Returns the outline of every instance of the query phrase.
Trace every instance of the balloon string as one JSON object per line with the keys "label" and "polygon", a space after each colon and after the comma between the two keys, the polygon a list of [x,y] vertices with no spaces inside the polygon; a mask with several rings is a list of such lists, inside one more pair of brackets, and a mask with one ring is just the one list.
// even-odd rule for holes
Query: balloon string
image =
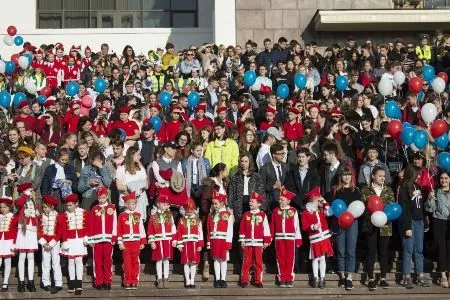
{"label": "balloon string", "polygon": [[[433,184],[431,180],[430,170],[431,160],[431,155],[429,151],[427,151],[426,158],[427,163],[428,179],[429,183],[431,187],[432,190],[433,188]],[[428,148],[429,150],[429,147]]]}

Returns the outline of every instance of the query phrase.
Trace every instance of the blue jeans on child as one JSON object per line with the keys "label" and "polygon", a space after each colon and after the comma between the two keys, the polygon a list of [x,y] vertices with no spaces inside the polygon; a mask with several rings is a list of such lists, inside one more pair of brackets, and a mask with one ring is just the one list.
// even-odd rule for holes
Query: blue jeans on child
{"label": "blue jeans on child", "polygon": [[404,232],[400,233],[402,237],[403,257],[403,274],[409,277],[411,270],[411,263],[413,254],[414,254],[415,270],[417,274],[423,273],[423,258],[424,260],[423,252],[424,230],[424,224],[423,220],[411,220],[412,237],[406,237]]}
{"label": "blue jeans on child", "polygon": [[358,235],[358,220],[355,220],[351,227],[345,229],[341,229],[340,232],[335,235],[335,239],[337,247],[336,249],[337,251],[336,255],[338,268],[337,271],[340,273],[348,272],[347,273],[355,273],[356,253],[356,247]]}

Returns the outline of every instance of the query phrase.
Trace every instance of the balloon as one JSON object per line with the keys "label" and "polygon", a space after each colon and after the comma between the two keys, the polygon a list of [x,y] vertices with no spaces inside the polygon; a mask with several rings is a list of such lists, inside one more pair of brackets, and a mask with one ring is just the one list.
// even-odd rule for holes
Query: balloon
{"label": "balloon", "polygon": [[99,93],[103,93],[106,89],[107,85],[106,81],[102,78],[97,78],[94,83],[94,87],[97,92]]}
{"label": "balloon", "polygon": [[381,95],[385,96],[389,96],[392,95],[393,91],[393,82],[388,79],[383,79],[379,82],[378,87],[378,89]]}
{"label": "balloon", "polygon": [[16,36],[14,39],[14,44],[17,46],[19,46],[23,44],[23,42],[24,42],[22,37],[20,36]]}
{"label": "balloon", "polygon": [[18,65],[16,64],[18,64],[19,54],[13,54],[11,57],[11,61],[15,63],[14,64]]}
{"label": "balloon", "polygon": [[375,211],[371,216],[371,223],[376,227],[381,227],[387,224],[387,220],[388,222],[386,214],[382,211]]}
{"label": "balloon", "polygon": [[427,133],[423,130],[417,130],[416,132],[415,130],[413,141],[414,145],[420,150],[422,150],[427,145],[428,141],[428,137]]}
{"label": "balloon", "polygon": [[447,147],[449,143],[449,137],[447,133],[444,133],[439,137],[435,139],[434,138],[434,143],[439,149],[443,149],[447,148]]}
{"label": "balloon", "polygon": [[434,121],[433,121],[431,125],[430,131],[433,138],[436,138],[447,132],[447,122],[444,120],[439,119]]}
{"label": "balloon", "polygon": [[16,67],[15,63],[11,61],[7,61],[5,65],[5,74],[12,74],[14,71]]}
{"label": "balloon", "polygon": [[277,89],[277,95],[282,99],[286,99],[289,95],[289,89],[287,85],[285,84],[280,84]]}
{"label": "balloon", "polygon": [[17,107],[19,103],[25,100],[26,100],[26,96],[23,92],[19,92],[15,94],[14,93],[13,101],[14,107]]}
{"label": "balloon", "polygon": [[90,107],[91,109],[93,103],[92,99],[89,94],[87,94],[83,96],[81,100],[82,108],[84,107],[89,109],[90,111]]}
{"label": "balloon", "polygon": [[419,151],[421,150],[417,148],[414,144],[413,142],[411,145],[410,143],[410,147],[411,149],[414,153]]}
{"label": "balloon", "polygon": [[446,85],[448,82],[448,77],[447,73],[443,72],[441,72],[437,74],[437,77],[442,78],[444,81]]}
{"label": "balloon", "polygon": [[249,70],[244,73],[244,81],[245,85],[250,86],[252,86],[256,81],[257,75],[256,77],[256,72],[253,70]]}
{"label": "balloon", "polygon": [[119,129],[121,133],[121,137],[122,141],[125,141],[126,139],[126,134],[125,130],[124,130],[121,128],[119,128]]}
{"label": "balloon", "polygon": [[386,214],[388,222],[389,221],[395,220],[397,219],[401,216],[402,212],[402,208],[399,204],[395,203],[389,203],[384,209],[384,213]]}
{"label": "balloon", "polygon": [[398,86],[402,85],[405,81],[405,74],[401,71],[396,71],[393,76],[394,81]]}
{"label": "balloon", "polygon": [[37,88],[36,84],[32,81],[29,81],[28,84],[25,85],[25,88],[28,93],[32,95],[35,95],[37,92]]}
{"label": "balloon", "polygon": [[413,125],[409,124],[411,123],[405,122],[403,123],[402,124],[402,128],[403,130],[408,127],[413,128]]}
{"label": "balloon", "polygon": [[188,105],[190,108],[194,108],[198,105],[200,100],[200,96],[198,92],[192,91],[188,96]]}
{"label": "balloon", "polygon": [[418,93],[422,90],[423,84],[423,80],[421,78],[417,77],[414,77],[410,79],[409,83],[409,87],[410,91],[415,92],[413,93]]}
{"label": "balloon", "polygon": [[383,201],[379,196],[375,195],[372,195],[368,197],[367,202],[367,208],[369,212],[369,213],[373,214],[375,212],[384,210],[383,209],[384,205]]}
{"label": "balloon", "polygon": [[0,73],[3,74],[5,73],[6,65],[4,61],[2,60],[0,60]]}
{"label": "balloon", "polygon": [[333,213],[336,217],[338,217],[344,212],[347,210],[347,206],[343,200],[339,199],[335,199],[332,203],[331,206]]}
{"label": "balloon", "polygon": [[17,28],[15,26],[11,25],[9,27],[8,25],[7,32],[9,36],[13,36],[16,35],[17,31]]}
{"label": "balloon", "polygon": [[18,65],[23,69],[27,69],[30,63],[29,62],[28,58],[25,56],[20,56],[18,60]]}
{"label": "balloon", "polygon": [[4,42],[7,46],[11,46],[14,42],[14,40],[12,36],[6,35],[3,40]]}
{"label": "balloon", "polygon": [[445,90],[446,84],[444,80],[445,79],[439,78],[441,77],[437,77],[432,81],[431,85],[434,91],[439,94],[443,92]]}
{"label": "balloon", "polygon": [[160,118],[161,117],[155,116],[150,119],[150,123],[152,124],[155,131],[157,133],[161,130],[162,124],[162,122]]}
{"label": "balloon", "polygon": [[414,137],[414,129],[411,127],[408,127],[404,128],[400,136],[401,140],[405,145],[409,145],[413,143]]}
{"label": "balloon", "polygon": [[350,212],[346,211],[345,210],[338,218],[338,222],[340,226],[341,227],[345,229],[349,228],[353,225],[354,221],[354,217]]}
{"label": "balloon", "polygon": [[446,171],[449,171],[450,169],[450,153],[446,152],[442,152],[438,154],[437,161],[439,167]]}
{"label": "balloon", "polygon": [[437,110],[436,106],[432,103],[427,103],[422,107],[421,112],[422,119],[428,124],[429,123],[430,123],[436,119],[437,114]]}
{"label": "balloon", "polygon": [[388,124],[387,129],[387,133],[393,138],[398,140],[400,137],[402,129],[402,125],[400,121],[398,120],[391,120]]}
{"label": "balloon", "polygon": [[79,87],[78,83],[74,82],[69,82],[66,86],[66,93],[71,97],[75,96],[79,91]]}
{"label": "balloon", "polygon": [[348,85],[348,80],[346,76],[341,75],[336,78],[335,83],[336,87],[339,92],[342,92],[347,89]]}
{"label": "balloon", "polygon": [[166,91],[164,91],[160,93],[159,98],[160,102],[162,106],[167,107],[171,104],[172,99],[172,95],[168,92]]}
{"label": "balloon", "polygon": [[422,68],[422,72],[423,76],[427,81],[432,81],[435,76],[435,72],[434,67],[430,65],[427,65]]}
{"label": "balloon", "polygon": [[50,96],[52,91],[51,87],[47,86],[45,87],[40,90],[40,94],[45,96],[48,97]]}
{"label": "balloon", "polygon": [[397,118],[402,115],[399,107],[397,103],[394,101],[387,101],[385,105],[385,112],[388,118]]}
{"label": "balloon", "polygon": [[41,95],[37,97],[38,102],[42,105],[44,104],[44,103],[47,99],[47,97],[45,95]]}
{"label": "balloon", "polygon": [[2,106],[4,108],[9,108],[11,101],[11,97],[10,93],[6,91],[2,91],[1,93],[0,91],[0,106]]}
{"label": "balloon", "polygon": [[297,73],[294,78],[295,85],[300,89],[304,89],[305,88],[307,83],[307,79],[305,75],[302,73]]}
{"label": "balloon", "polygon": [[29,64],[31,64],[33,59],[32,55],[28,53],[24,54],[23,56],[27,57],[27,58],[29,62]]}
{"label": "balloon", "polygon": [[354,200],[356,201],[351,202],[348,207],[347,212],[351,213],[351,214],[354,218],[358,218],[359,217],[364,213],[365,207],[364,203],[363,202],[359,200]]}

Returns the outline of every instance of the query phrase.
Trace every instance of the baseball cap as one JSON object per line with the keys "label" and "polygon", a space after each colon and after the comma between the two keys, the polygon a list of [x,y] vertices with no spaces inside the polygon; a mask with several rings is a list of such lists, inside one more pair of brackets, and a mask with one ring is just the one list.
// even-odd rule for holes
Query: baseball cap
{"label": "baseball cap", "polygon": [[267,134],[274,136],[277,140],[282,140],[281,135],[278,129],[274,127],[270,127],[267,131]]}

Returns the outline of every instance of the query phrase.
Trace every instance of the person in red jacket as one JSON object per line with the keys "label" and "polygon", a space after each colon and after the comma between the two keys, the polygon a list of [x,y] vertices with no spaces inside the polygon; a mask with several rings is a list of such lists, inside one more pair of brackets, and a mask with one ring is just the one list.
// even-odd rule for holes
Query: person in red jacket
{"label": "person in red jacket", "polygon": [[57,87],[58,85],[58,75],[60,71],[61,67],[55,62],[55,58],[54,54],[50,51],[48,52],[47,53],[47,62],[44,64],[43,69],[47,82],[47,86],[51,87],[52,89]]}
{"label": "person in red jacket", "polygon": [[31,131],[35,125],[37,119],[31,115],[30,103],[27,101],[24,101],[20,102],[17,108],[19,112],[19,115],[14,118],[14,121],[17,122],[21,121],[24,123],[26,132],[27,131]]}
{"label": "person in red jacket", "polygon": [[202,225],[195,203],[190,197],[187,202],[183,207],[185,215],[179,220],[177,231],[177,247],[181,254],[181,262],[184,266],[185,282],[185,288],[195,288],[195,275],[197,271],[197,266],[200,262],[200,253],[204,245]]}
{"label": "person in red jacket", "polygon": [[64,117],[64,123],[66,127],[66,132],[69,133],[78,133],[78,123],[80,119],[80,115],[81,109],[80,111],[81,105],[81,101],[79,100],[74,100],[69,103],[69,108]]}
{"label": "person in red jacket", "polygon": [[[315,188],[305,195],[305,200],[309,200],[310,202],[306,204],[306,209],[301,216],[302,230],[309,234],[310,246],[310,259],[312,259],[312,266],[314,279],[313,284],[314,288],[320,287],[321,288],[325,288],[326,255],[333,256],[334,254],[331,243],[331,233],[328,228],[326,217],[330,215],[329,210],[330,206],[321,195],[319,186]],[[319,278],[319,266],[320,268],[320,281]]]}
{"label": "person in red jacket", "polygon": [[76,58],[73,56],[69,56],[67,66],[62,67],[62,73],[61,73],[64,84],[64,86],[68,84],[70,82],[76,82],[80,81],[81,74],[80,69],[77,65],[76,62]]}
{"label": "person in red jacket", "polygon": [[170,200],[168,196],[160,194],[157,199],[157,211],[150,215],[147,231],[148,237],[148,242],[151,246],[152,252],[152,260],[156,261],[157,281],[156,283],[158,288],[168,288],[169,262],[173,257],[173,247],[176,247],[176,226],[170,209]]}
{"label": "person in red jacket", "polygon": [[[50,195],[45,195],[42,197],[43,203],[43,213],[39,216],[38,229],[39,243],[42,247],[42,283],[44,291],[51,291],[52,294],[56,294],[62,290],[62,277],[60,261],[60,235],[58,225],[58,213],[55,209],[55,206],[58,205],[58,200]],[[53,277],[55,284],[52,289],[50,273],[52,267],[53,269]]]}
{"label": "person in red jacket", "polygon": [[122,197],[125,203],[126,210],[118,216],[117,232],[117,236],[119,248],[122,252],[123,260],[123,287],[128,290],[133,289],[137,289],[139,281],[140,266],[139,259],[140,252],[144,247],[146,243],[146,239],[145,230],[142,217],[140,213],[136,211],[136,194],[133,192]]}
{"label": "person in red jacket", "polygon": [[98,290],[102,289],[107,290],[111,290],[112,278],[112,260],[113,246],[117,240],[117,218],[115,205],[108,203],[108,188],[103,186],[102,187],[98,187],[96,192],[97,196],[98,204],[93,207],[89,215],[89,234],[88,243],[93,248],[94,274],[94,287]]}
{"label": "person in red jacket", "polygon": [[219,120],[223,121],[225,125],[228,129],[231,129],[233,125],[233,123],[227,119],[227,107],[225,106],[220,106],[216,108],[216,110]]}
{"label": "person in red jacket", "polygon": [[[150,121],[153,117],[160,116],[160,113],[162,109],[161,105],[157,103],[152,103],[154,104],[149,104],[149,107],[150,117],[142,122],[144,125],[150,122]],[[160,130],[156,133],[156,138],[160,141],[158,142],[163,143],[167,141],[166,132],[166,123],[162,120],[161,119],[162,122]]]}
{"label": "person in red jacket", "polygon": [[277,113],[276,109],[273,108],[268,106],[266,109],[266,120],[260,123],[259,128],[259,130],[263,131],[267,131],[270,127],[275,127],[276,123],[276,118],[275,118]]}
{"label": "person in red jacket", "polygon": [[119,117],[120,119],[111,124],[111,125],[108,130],[108,134],[112,129],[117,128],[122,129],[125,131],[126,135],[126,143],[130,145],[134,144],[135,142],[136,141],[140,139],[140,132],[139,127],[135,121],[129,119],[129,115],[131,111],[131,108],[127,107],[122,107],[120,108],[119,109]]}
{"label": "person in red jacket", "polygon": [[303,127],[298,120],[298,116],[300,112],[297,108],[293,107],[289,107],[288,110],[288,122],[284,122],[283,124],[284,134],[285,138],[287,138],[291,145],[291,149],[296,149],[298,140],[300,138],[303,136]]}
{"label": "person in red jacket", "polygon": [[279,286],[291,288],[293,285],[294,277],[294,273],[295,247],[300,247],[302,244],[302,239],[300,231],[300,224],[298,214],[296,209],[290,206],[290,201],[297,195],[283,188],[280,190],[279,203],[279,207],[273,209],[270,226],[270,230],[275,243],[276,258],[278,267],[278,274]]}
{"label": "person in red jacket", "polygon": [[4,264],[4,270],[3,283],[1,289],[2,292],[8,291],[8,283],[10,275],[11,269],[11,257],[16,256],[14,251],[17,233],[17,224],[18,220],[16,216],[11,212],[12,210],[13,203],[12,199],[4,198],[0,198],[0,265],[3,260]]}
{"label": "person in red jacket", "polygon": [[207,107],[206,103],[202,103],[198,105],[196,109],[196,115],[192,122],[198,132],[205,126],[210,126],[212,129],[212,121],[205,116],[205,114]]}
{"label": "person in red jacket", "polygon": [[227,268],[227,262],[229,259],[229,251],[232,247],[233,229],[233,215],[226,209],[227,195],[218,193],[214,190],[212,198],[212,206],[214,210],[208,215],[207,224],[207,247],[210,252],[210,256],[214,262],[215,279],[214,286],[216,288],[227,288],[226,278]]}
{"label": "person in red jacket", "polygon": [[180,114],[182,113],[182,109],[180,106],[176,105],[172,105],[171,108],[171,121],[168,122],[166,128],[166,133],[167,141],[175,141],[175,136],[179,133],[182,123],[180,120]]}
{"label": "person in red jacket", "polygon": [[243,250],[243,263],[241,273],[240,285],[244,288],[248,286],[250,268],[254,262],[255,266],[255,279],[254,283],[256,287],[261,288],[263,287],[262,279],[263,269],[263,257],[262,259],[263,250],[269,246],[271,242],[271,237],[268,219],[265,213],[260,210],[264,197],[256,192],[252,192],[251,194],[249,203],[250,211],[245,212],[242,217],[240,224],[239,235],[239,241]]}
{"label": "person in red jacket", "polygon": [[73,293],[80,296],[83,290],[82,286],[83,270],[83,257],[87,255],[88,229],[89,231],[88,215],[87,211],[78,207],[79,198],[77,194],[71,194],[62,199],[66,205],[66,211],[60,214],[58,218],[59,229],[61,236],[61,255],[62,255],[68,258],[68,270],[69,274],[68,291]]}

